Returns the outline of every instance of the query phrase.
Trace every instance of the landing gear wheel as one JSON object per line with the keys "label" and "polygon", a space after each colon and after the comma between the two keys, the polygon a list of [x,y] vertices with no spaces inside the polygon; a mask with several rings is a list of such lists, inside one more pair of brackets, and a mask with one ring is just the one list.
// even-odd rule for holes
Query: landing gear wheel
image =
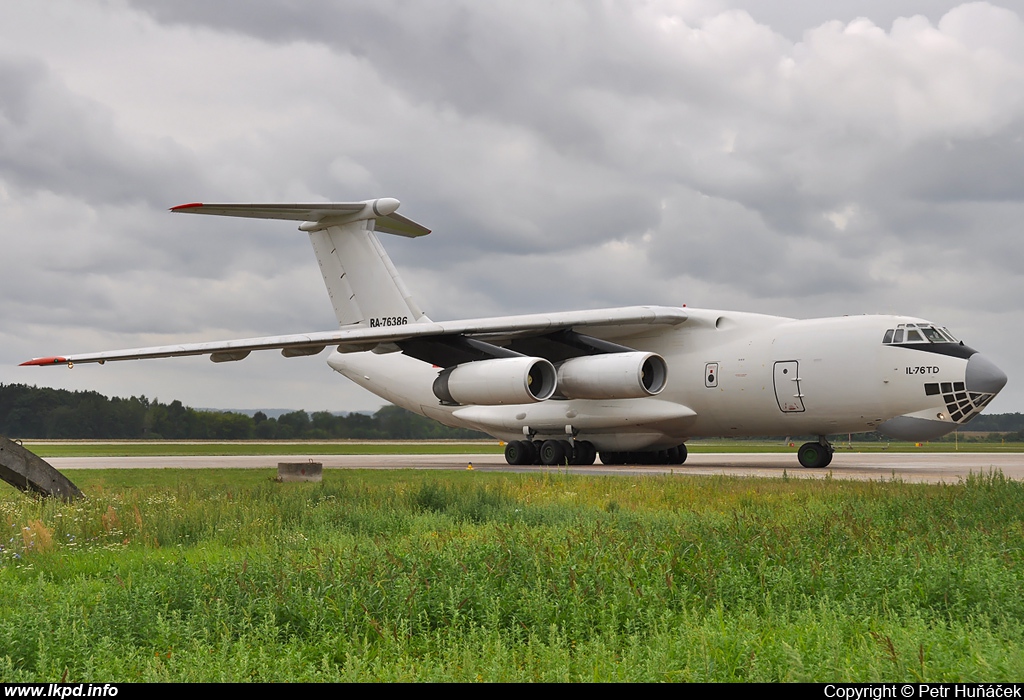
{"label": "landing gear wheel", "polygon": [[684,443],[667,450],[667,459],[666,464],[675,465],[680,465],[684,463],[687,457],[687,449]]}
{"label": "landing gear wheel", "polygon": [[588,441],[576,441],[574,444],[574,459],[571,464],[583,466],[593,465],[597,455],[596,450],[592,443]]}
{"label": "landing gear wheel", "polygon": [[550,466],[555,466],[564,464],[565,456],[564,449],[560,441],[556,440],[547,440],[542,445],[540,451],[540,460],[543,465]]}
{"label": "landing gear wheel", "polygon": [[531,443],[533,450],[532,455],[532,461],[529,463],[535,465],[542,465],[541,456],[541,449],[543,445],[543,441],[539,440],[533,440]]}
{"label": "landing gear wheel", "polygon": [[586,455],[585,449],[580,442],[575,440],[571,442],[564,441],[563,447],[566,451],[566,462],[570,465],[577,466],[582,464],[582,460]]}
{"label": "landing gear wheel", "polygon": [[521,464],[526,465],[530,465],[537,464],[538,460],[537,448],[533,442],[528,440],[522,441],[524,457]]}
{"label": "landing gear wheel", "polygon": [[533,446],[530,442],[517,440],[506,443],[505,452],[505,457],[508,464],[513,465],[522,465],[531,464],[533,460]]}
{"label": "landing gear wheel", "polygon": [[572,465],[576,464],[577,455],[573,443],[567,440],[561,440],[560,442],[563,452],[563,458],[560,464],[565,465]]}
{"label": "landing gear wheel", "polygon": [[822,468],[826,466],[831,462],[832,452],[828,447],[816,442],[809,442],[802,445],[798,451],[798,459],[801,465],[806,468]]}

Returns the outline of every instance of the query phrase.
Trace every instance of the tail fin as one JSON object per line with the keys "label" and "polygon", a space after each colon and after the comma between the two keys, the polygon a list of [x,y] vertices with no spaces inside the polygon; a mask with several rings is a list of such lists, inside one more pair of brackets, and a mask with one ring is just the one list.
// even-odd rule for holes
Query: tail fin
{"label": "tail fin", "polygon": [[309,236],[340,326],[356,324],[369,327],[406,324],[429,320],[412,298],[395,267],[374,233],[372,221],[360,221],[311,232]]}
{"label": "tail fin", "polygon": [[395,213],[399,205],[398,200],[386,198],[353,203],[293,204],[190,204],[174,207],[172,211],[183,213],[196,213],[253,218],[291,219],[304,222],[299,228],[308,233],[340,326],[379,327],[429,321],[406,288],[397,270],[377,238],[375,230],[410,237],[426,236],[431,230]]}

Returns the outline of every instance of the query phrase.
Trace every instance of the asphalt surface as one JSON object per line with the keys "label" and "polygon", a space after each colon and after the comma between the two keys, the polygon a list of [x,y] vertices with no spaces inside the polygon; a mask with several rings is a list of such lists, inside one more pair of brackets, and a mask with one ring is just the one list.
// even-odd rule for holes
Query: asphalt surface
{"label": "asphalt surface", "polygon": [[[804,469],[798,464],[795,453],[790,454],[692,454],[682,466],[611,466],[569,467],[560,469],[571,473],[597,475],[669,474],[676,475],[722,475],[756,477],[781,477],[784,473],[790,477],[883,480],[899,479],[910,482],[955,483],[969,474],[999,470],[1009,478],[1024,479],[1024,453],[854,453],[837,451],[830,466],[824,469]],[[279,462],[320,461],[326,469],[397,469],[464,470],[471,464],[476,471],[530,472],[559,471],[557,467],[511,467],[500,454],[477,454],[473,455],[306,455],[134,457],[57,457],[46,460],[59,470],[89,469],[166,468],[275,468]]]}

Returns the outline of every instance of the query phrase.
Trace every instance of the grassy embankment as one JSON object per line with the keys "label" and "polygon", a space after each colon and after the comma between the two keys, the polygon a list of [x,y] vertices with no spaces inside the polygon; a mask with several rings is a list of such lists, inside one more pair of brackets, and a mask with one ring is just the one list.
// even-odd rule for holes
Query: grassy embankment
{"label": "grassy embankment", "polygon": [[[500,454],[504,448],[496,441],[454,442],[360,442],[344,441],[322,442],[264,442],[244,441],[230,442],[72,441],[37,441],[27,440],[24,446],[42,457],[147,456],[302,455],[409,454]],[[903,442],[882,443],[872,442],[835,443],[836,451],[869,453],[892,452],[1024,452],[1024,443],[1016,442],[1005,443],[973,441],[956,444],[940,442],[923,443],[919,448],[915,443]],[[793,453],[796,448],[780,442],[736,440],[697,440],[687,443],[690,453]]]}
{"label": "grassy embankment", "polygon": [[29,499],[11,490],[0,493],[0,527],[6,527],[0,566],[0,681],[66,681],[403,680],[856,680],[1010,680],[1024,675],[1024,485],[995,476],[973,477],[958,485],[709,477],[605,478],[465,472],[327,472],[323,484],[277,484],[270,470],[120,470],[75,473],[89,500],[70,505]]}

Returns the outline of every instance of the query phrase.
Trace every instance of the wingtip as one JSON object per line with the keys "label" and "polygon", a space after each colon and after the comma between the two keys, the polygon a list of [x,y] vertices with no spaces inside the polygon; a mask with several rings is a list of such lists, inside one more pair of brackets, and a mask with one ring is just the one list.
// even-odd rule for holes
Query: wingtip
{"label": "wingtip", "polygon": [[36,358],[22,363],[18,366],[42,366],[62,364],[67,362],[66,358],[62,357],[45,357],[43,358]]}
{"label": "wingtip", "polygon": [[204,206],[202,202],[193,202],[172,207],[168,210],[174,212],[194,208],[198,208]]}

